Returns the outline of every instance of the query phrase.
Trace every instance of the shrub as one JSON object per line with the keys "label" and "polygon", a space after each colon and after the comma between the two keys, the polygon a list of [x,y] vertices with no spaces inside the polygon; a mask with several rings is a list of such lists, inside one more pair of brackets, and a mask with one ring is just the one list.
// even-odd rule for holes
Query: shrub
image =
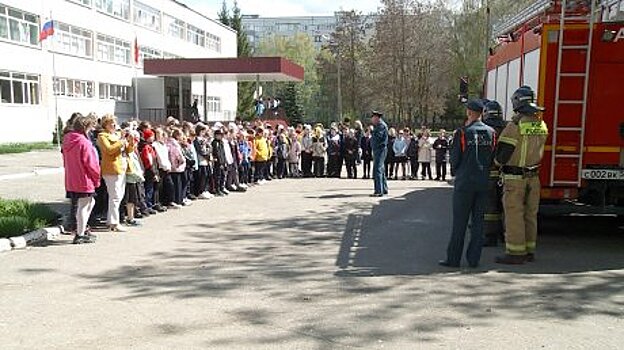
{"label": "shrub", "polygon": [[0,199],[0,237],[9,237],[19,235],[32,230],[56,224],[59,217],[58,213],[43,204],[30,202],[25,200],[12,200]]}

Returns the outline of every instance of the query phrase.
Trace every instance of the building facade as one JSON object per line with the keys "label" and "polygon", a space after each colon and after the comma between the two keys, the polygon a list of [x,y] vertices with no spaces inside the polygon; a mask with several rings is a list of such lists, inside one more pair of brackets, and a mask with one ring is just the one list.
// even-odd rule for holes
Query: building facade
{"label": "building facade", "polygon": [[[298,33],[304,33],[309,35],[313,42],[317,50],[321,49],[335,31],[340,21],[342,12],[337,12],[332,16],[308,16],[286,17],[261,17],[257,15],[243,15],[242,20],[243,28],[246,32],[250,43],[254,49],[257,49],[262,41],[272,36],[280,36],[291,37]],[[369,37],[373,33],[376,14],[362,15],[363,24],[365,32],[365,36]]]}
{"label": "building facade", "polygon": [[[58,118],[66,121],[73,112],[105,114],[114,113],[121,120],[136,118],[158,121],[171,114],[179,117],[180,103],[187,111],[194,99],[198,99],[200,115],[204,111],[203,104],[207,103],[208,114],[200,116],[205,120],[234,120],[237,102],[237,84],[233,81],[207,81],[207,100],[203,101],[204,89],[203,80],[168,78],[145,76],[142,69],[144,59],[237,57],[236,32],[174,0],[0,0],[0,53],[3,58],[0,64],[0,113],[6,121],[0,131],[0,143],[50,141]],[[51,18],[54,22],[54,35],[39,43],[39,34],[42,26]],[[138,63],[135,62],[135,49],[138,50]],[[180,101],[180,88],[183,93]]]}

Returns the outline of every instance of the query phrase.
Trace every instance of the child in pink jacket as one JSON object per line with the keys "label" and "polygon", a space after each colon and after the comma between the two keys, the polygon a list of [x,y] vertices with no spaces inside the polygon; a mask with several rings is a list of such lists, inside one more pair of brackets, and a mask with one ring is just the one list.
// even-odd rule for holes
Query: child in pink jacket
{"label": "child in pink jacket", "polygon": [[87,222],[95,203],[94,199],[95,191],[100,185],[101,175],[99,161],[96,150],[87,135],[95,128],[96,122],[95,118],[79,115],[75,120],[72,126],[72,130],[65,135],[63,141],[62,149],[65,172],[65,185],[68,198],[77,200],[76,222],[77,222],[76,234],[73,244],[95,243],[95,236],[87,232]]}

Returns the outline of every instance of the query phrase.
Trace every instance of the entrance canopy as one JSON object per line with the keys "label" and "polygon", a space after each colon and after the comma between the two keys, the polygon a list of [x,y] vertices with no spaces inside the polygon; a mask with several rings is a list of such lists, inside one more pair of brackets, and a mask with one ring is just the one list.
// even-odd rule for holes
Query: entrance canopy
{"label": "entrance canopy", "polygon": [[243,82],[254,81],[299,82],[304,80],[304,68],[287,59],[279,57],[252,57],[250,58],[203,58],[181,59],[145,59],[144,64],[144,74],[165,77],[190,77],[205,78],[210,81],[234,81]]}

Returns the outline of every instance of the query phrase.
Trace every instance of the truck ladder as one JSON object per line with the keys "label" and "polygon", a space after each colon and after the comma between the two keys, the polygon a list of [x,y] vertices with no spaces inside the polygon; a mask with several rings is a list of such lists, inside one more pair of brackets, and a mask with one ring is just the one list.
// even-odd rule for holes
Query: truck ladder
{"label": "truck ladder", "polygon": [[[587,101],[589,86],[589,78],[594,26],[595,22],[596,0],[591,0],[591,9],[589,13],[588,29],[589,31],[587,43],[571,45],[566,45],[564,41],[564,35],[566,27],[571,21],[578,25],[579,15],[569,16],[567,9],[568,0],[561,0],[561,10],[558,41],[558,53],[556,77],[556,85],[552,141],[550,173],[550,186],[581,186],[584,152],[586,122],[587,112]],[[574,50],[585,55],[585,68],[584,72],[562,72],[564,52]],[[561,86],[562,78],[572,79],[581,79],[583,82],[583,89],[582,96],[577,100],[565,100],[561,98]],[[572,126],[566,124],[565,126],[561,125],[560,120],[565,120],[566,116],[561,114],[561,106],[572,104],[581,105],[581,113],[580,124]],[[578,171],[574,179],[562,179],[557,177],[558,161],[564,159],[573,159],[578,161]],[[579,134],[579,144],[576,152],[558,152],[557,144],[561,133],[574,133]]]}

